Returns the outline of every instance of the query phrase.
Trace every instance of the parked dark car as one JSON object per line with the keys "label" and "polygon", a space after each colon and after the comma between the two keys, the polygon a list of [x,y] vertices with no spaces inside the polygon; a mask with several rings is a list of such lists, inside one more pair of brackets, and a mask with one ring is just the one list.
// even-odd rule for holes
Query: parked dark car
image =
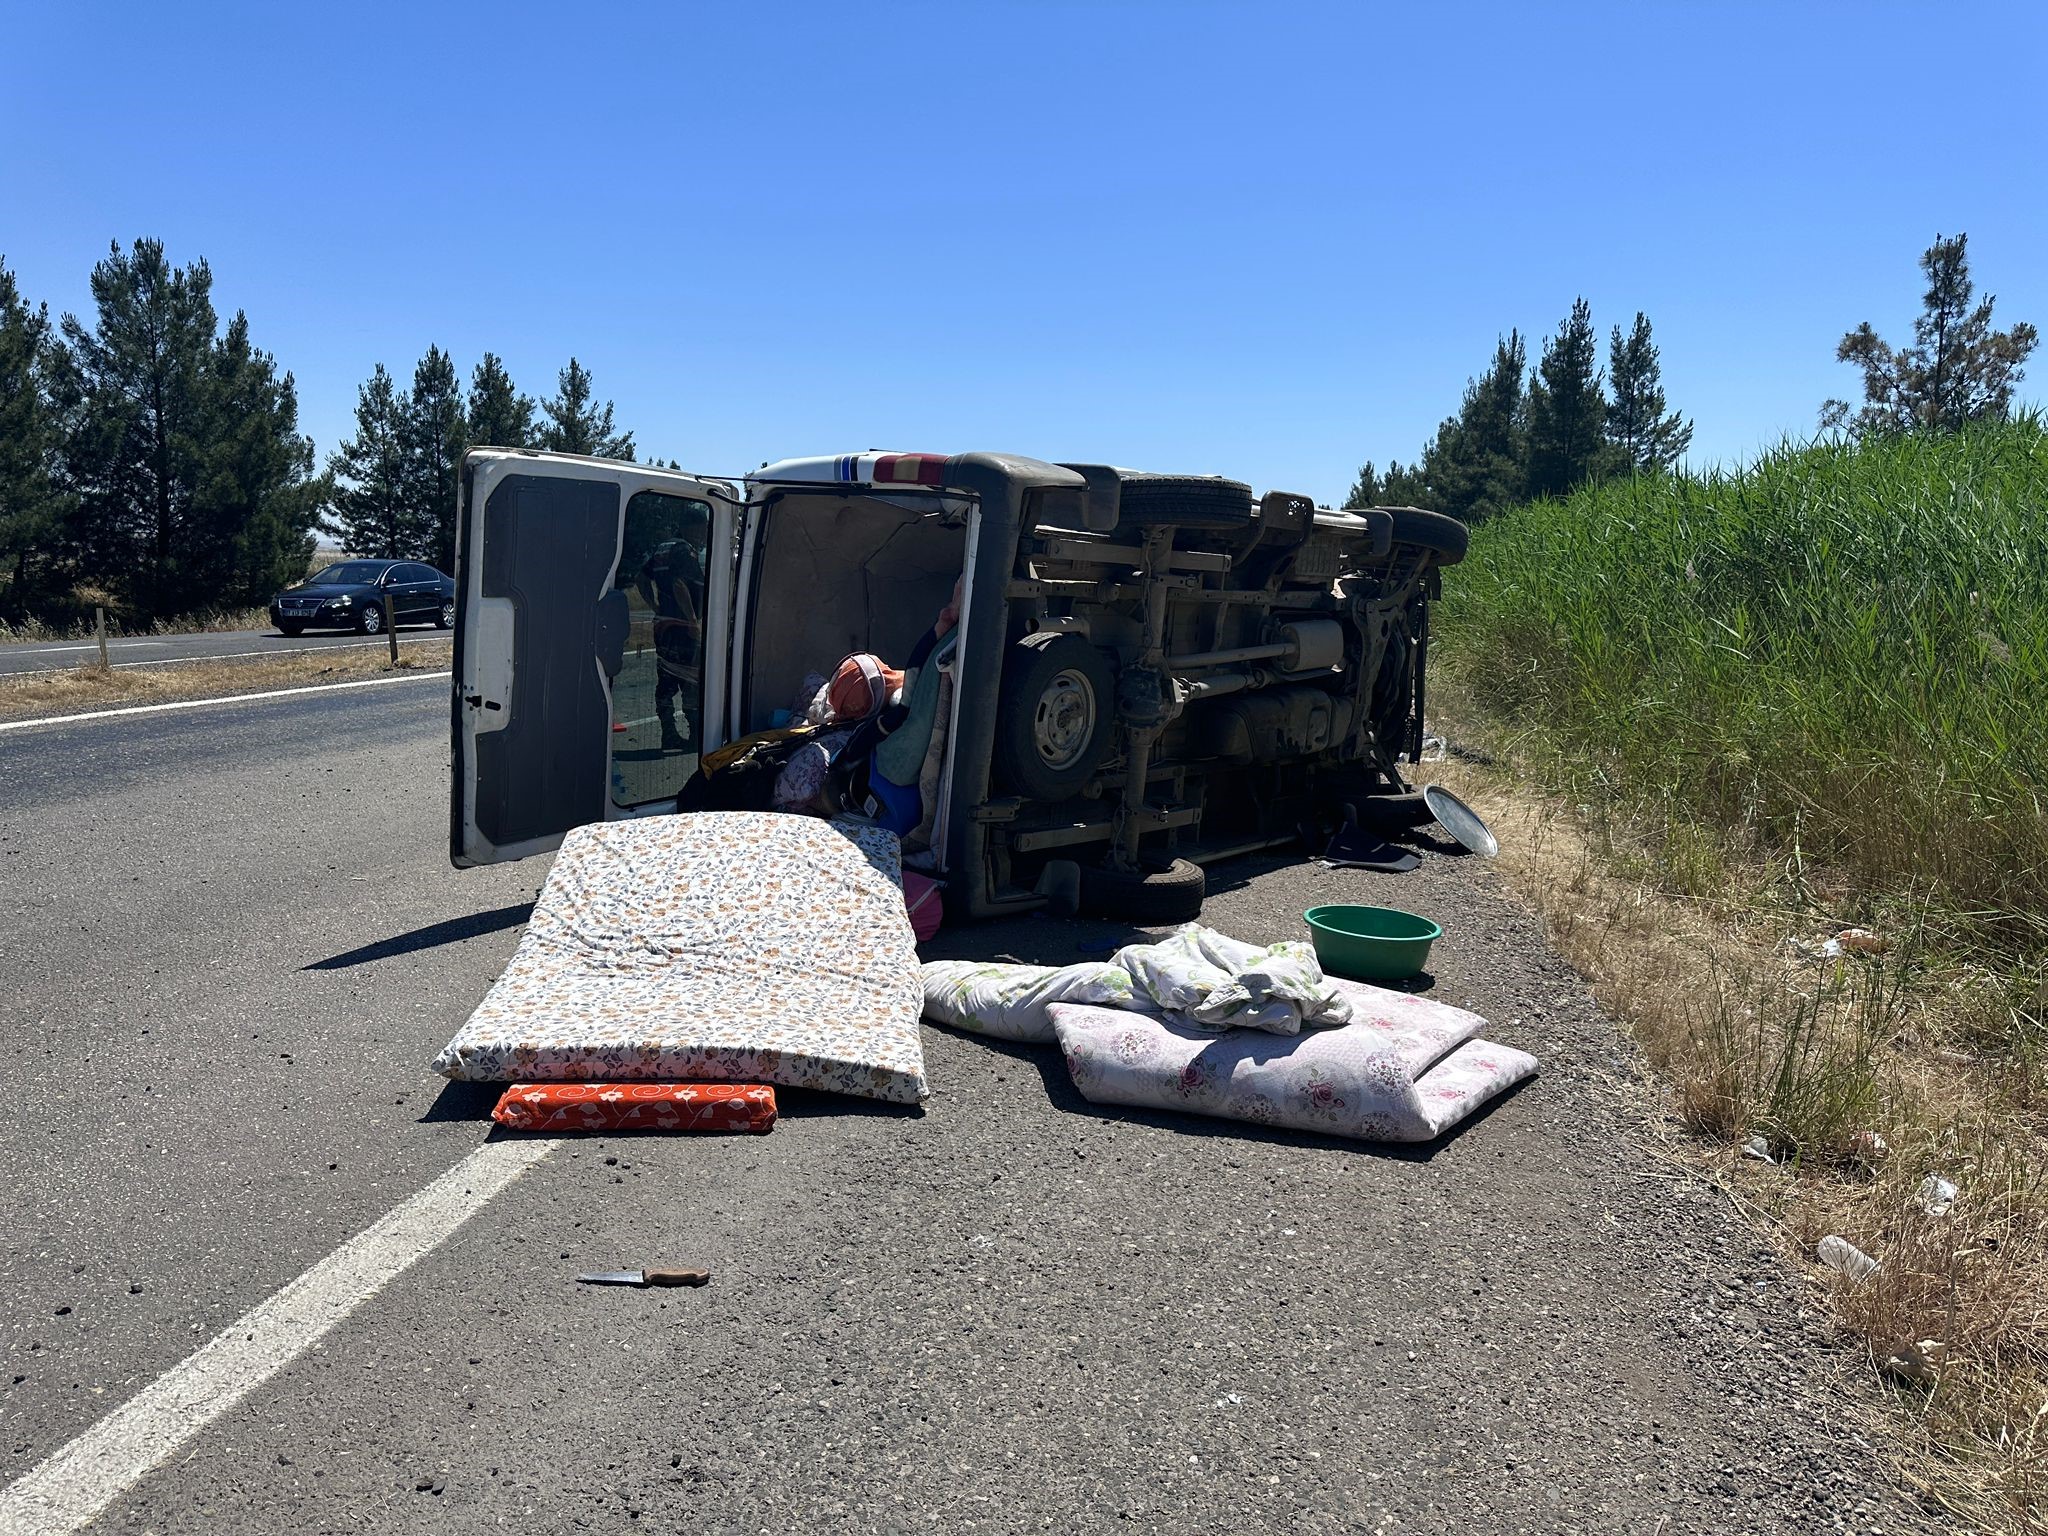
{"label": "parked dark car", "polygon": [[382,560],[347,560],[327,567],[299,585],[275,595],[270,605],[270,619],[284,635],[295,636],[310,628],[350,628],[365,634],[381,634],[385,626],[383,599],[388,597],[395,624],[430,624],[446,629],[454,624],[455,586],[452,578],[423,563]]}

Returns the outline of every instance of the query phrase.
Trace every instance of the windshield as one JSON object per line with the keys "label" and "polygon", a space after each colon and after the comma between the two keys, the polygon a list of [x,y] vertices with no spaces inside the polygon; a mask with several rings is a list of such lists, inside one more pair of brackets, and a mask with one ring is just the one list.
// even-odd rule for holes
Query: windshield
{"label": "windshield", "polygon": [[332,565],[310,577],[307,584],[325,586],[376,583],[386,568],[384,562],[350,561]]}

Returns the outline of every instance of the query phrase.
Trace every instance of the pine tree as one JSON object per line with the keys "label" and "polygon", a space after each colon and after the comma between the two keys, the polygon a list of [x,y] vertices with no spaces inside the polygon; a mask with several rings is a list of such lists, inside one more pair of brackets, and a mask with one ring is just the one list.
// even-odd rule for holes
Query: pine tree
{"label": "pine tree", "polygon": [[460,463],[467,444],[467,427],[453,359],[432,344],[416,367],[411,393],[404,405],[402,434],[403,472],[401,535],[397,553],[427,562],[446,572],[453,569],[457,488]]}
{"label": "pine tree", "polygon": [[1693,425],[1675,412],[1667,413],[1658,350],[1651,338],[1651,328],[1646,316],[1639,311],[1625,340],[1618,325],[1611,330],[1609,373],[1612,399],[1605,412],[1606,436],[1622,471],[1659,472],[1670,469],[1689,447]]}
{"label": "pine tree", "polygon": [[172,614],[208,600],[184,562],[216,319],[210,298],[211,274],[203,259],[184,269],[170,266],[160,241],[138,239],[125,255],[117,244],[92,273],[95,325],[65,315],[67,391],[76,412],[66,451],[66,472],[78,493],[74,530],[83,575],[118,590],[148,615]]}
{"label": "pine tree", "polygon": [[247,318],[240,312],[219,336],[207,264],[172,267],[159,241],[138,239],[126,254],[116,244],[91,276],[97,314],[91,327],[67,314],[59,394],[70,418],[63,463],[77,496],[65,541],[76,550],[80,574],[119,593],[143,618],[163,617],[259,602],[304,569],[324,487],[312,477],[312,444],[298,433],[295,387],[251,341]]}
{"label": "pine tree", "polygon": [[540,428],[539,446],[551,451],[617,459],[633,460],[635,452],[632,432],[615,432],[612,401],[594,405],[591,375],[573,356],[558,377],[558,395],[543,402],[541,409],[549,420]]}
{"label": "pine tree", "polygon": [[1404,465],[1398,460],[1390,460],[1382,488],[1383,506],[1428,506],[1432,498],[1419,464]]}
{"label": "pine tree", "polygon": [[1855,434],[1915,429],[1953,430],[1971,421],[2004,419],[2010,412],[2014,390],[2039,339],[2035,326],[2022,321],[2003,333],[1991,330],[1994,295],[1972,306],[1974,286],[1969,274],[1966,233],[1950,239],[1938,236],[1919,261],[1928,282],[1912,348],[1893,348],[1885,344],[1867,321],[1842,337],[1836,358],[1862,370],[1865,403],[1853,416],[1847,401],[1827,400],[1821,410],[1822,429],[1843,429]]}
{"label": "pine tree", "polygon": [[57,474],[60,439],[49,374],[54,363],[52,332],[46,307],[31,309],[21,297],[13,274],[0,261],[0,614],[18,621],[31,616],[63,574],[63,552],[58,546],[66,509]]}
{"label": "pine tree", "polygon": [[[1346,509],[1368,508],[1384,504],[1384,483],[1371,461],[1367,461],[1361,468],[1342,505]],[[1398,462],[1390,467],[1398,469]]]}
{"label": "pine tree", "polygon": [[1588,302],[1581,296],[1546,347],[1529,390],[1527,495],[1534,497],[1562,495],[1599,474],[1604,467],[1606,405],[1597,358],[1597,342]]}
{"label": "pine tree", "polygon": [[388,370],[379,362],[371,379],[359,388],[355,435],[330,456],[330,474],[337,483],[332,502],[343,547],[351,553],[376,557],[395,557],[404,554],[409,533],[407,504],[406,415]]}
{"label": "pine tree", "polygon": [[473,371],[466,407],[467,439],[473,446],[514,448],[533,447],[535,402],[531,397],[518,392],[500,357],[488,351]]}
{"label": "pine tree", "polygon": [[1523,495],[1525,426],[1522,381],[1527,351],[1518,331],[1498,340],[1493,360],[1485,373],[1467,383],[1458,414],[1444,420],[1416,466],[1411,466],[1397,485],[1394,465],[1381,492],[1391,499],[1421,504],[1476,523],[1518,504]]}
{"label": "pine tree", "polygon": [[205,410],[196,446],[196,475],[183,557],[189,572],[203,585],[196,606],[236,608],[261,604],[280,588],[302,577],[314,552],[314,534],[328,487],[313,475],[314,454],[311,439],[299,434],[295,383],[290,374],[279,377],[273,357],[251,346],[247,317],[238,311],[211,354]]}

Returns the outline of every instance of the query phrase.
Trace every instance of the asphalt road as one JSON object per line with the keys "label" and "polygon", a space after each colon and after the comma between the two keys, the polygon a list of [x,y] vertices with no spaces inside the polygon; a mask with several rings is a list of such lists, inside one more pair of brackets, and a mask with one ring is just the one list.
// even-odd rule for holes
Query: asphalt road
{"label": "asphalt road", "polygon": [[[118,668],[212,659],[239,659],[344,646],[388,646],[386,637],[366,637],[349,631],[316,631],[289,638],[272,629],[109,639],[109,663]],[[0,644],[0,677],[66,670],[97,658],[97,641],[87,640],[24,641]],[[403,625],[400,629],[401,644],[415,639],[446,638],[445,633],[428,626]]]}
{"label": "asphalt road", "polygon": [[[1815,1296],[1710,1192],[1650,1156],[1655,1116],[1630,1053],[1482,864],[1440,856],[1401,878],[1256,862],[1218,871],[1207,920],[1250,939],[1295,933],[1303,906],[1337,896],[1394,899],[1444,922],[1434,993],[1487,1014],[1494,1037],[1539,1053],[1544,1074],[1436,1148],[1402,1152],[1086,1105],[1053,1052],[925,1031],[934,1097],[920,1114],[795,1093],[768,1137],[567,1141],[105,1511],[94,1530],[144,1532],[824,1530],[1451,1532],[1914,1530],[1915,1519],[1850,1432],[1852,1361],[1825,1346]],[[5,923],[0,1138],[0,1484],[9,1484],[484,1142],[488,1095],[442,1084],[426,1067],[507,958],[545,862],[458,873],[445,864],[445,690],[431,683],[18,732],[0,739],[0,905]],[[1071,960],[1105,925],[1044,920],[948,932],[943,952]],[[710,1267],[706,1290],[603,1292],[569,1283],[576,1270],[647,1262]]]}

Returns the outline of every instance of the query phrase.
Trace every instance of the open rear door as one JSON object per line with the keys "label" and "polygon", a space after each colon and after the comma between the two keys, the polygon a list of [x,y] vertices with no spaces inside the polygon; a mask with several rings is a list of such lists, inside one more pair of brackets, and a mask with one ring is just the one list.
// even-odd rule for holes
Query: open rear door
{"label": "open rear door", "polygon": [[450,854],[458,867],[508,860],[550,850],[574,826],[670,805],[723,728],[738,498],[730,485],[624,462],[485,448],[464,458],[458,514]]}

